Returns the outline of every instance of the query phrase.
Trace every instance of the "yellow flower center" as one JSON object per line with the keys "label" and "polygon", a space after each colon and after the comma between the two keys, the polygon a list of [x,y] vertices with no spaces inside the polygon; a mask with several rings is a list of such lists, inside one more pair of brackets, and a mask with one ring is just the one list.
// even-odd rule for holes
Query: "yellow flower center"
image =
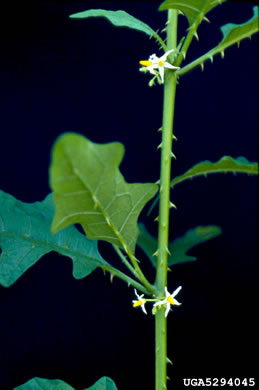
{"label": "yellow flower center", "polygon": [[165,63],[161,60],[159,60],[158,63],[159,66],[163,66],[164,64]]}
{"label": "yellow flower center", "polygon": [[133,304],[133,307],[137,307],[142,305],[143,303],[143,301],[141,300],[139,300]]}
{"label": "yellow flower center", "polygon": [[169,297],[168,295],[167,300],[171,305],[174,305],[175,303],[172,297],[170,295]]}
{"label": "yellow flower center", "polygon": [[152,62],[149,60],[143,60],[139,61],[140,65],[147,66],[145,67],[152,65]]}

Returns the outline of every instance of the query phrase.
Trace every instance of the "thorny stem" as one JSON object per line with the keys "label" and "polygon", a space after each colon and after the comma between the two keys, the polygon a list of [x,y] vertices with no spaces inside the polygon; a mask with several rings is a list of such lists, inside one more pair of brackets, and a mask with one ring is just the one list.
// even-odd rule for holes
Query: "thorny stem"
{"label": "thorny stem", "polygon": [[207,20],[204,15],[205,15],[207,11],[209,6],[209,2],[205,4],[205,5],[201,10],[201,12],[197,15],[196,19],[190,27],[188,33],[184,42],[182,48],[176,61],[175,62],[175,66],[180,66],[181,62],[185,59],[186,55],[187,52],[194,36],[198,39],[197,30],[199,26],[203,19]]}
{"label": "thorny stem", "polygon": [[153,285],[150,283],[149,282],[144,275],[139,265],[138,264],[138,260],[130,250],[131,249],[127,248],[125,250],[128,256],[131,261],[134,268],[138,276],[139,281],[144,285],[147,291],[149,291],[149,296],[150,294],[151,293],[155,293],[155,289]]}
{"label": "thorny stem", "polygon": [[185,74],[195,67],[196,67],[199,65],[200,65],[203,71],[203,64],[206,60],[211,59],[209,60],[213,61],[213,55],[209,56],[209,53],[206,53],[206,54],[198,58],[190,63],[189,63],[178,71],[177,70],[177,75],[180,76],[184,75]]}
{"label": "thorny stem", "polygon": [[147,289],[141,284],[136,281],[127,275],[115,268],[107,264],[101,267],[102,268],[104,272],[109,272],[111,276],[111,282],[113,278],[113,277],[117,277],[125,282],[130,286],[130,285],[134,287],[145,294],[146,295],[151,295],[151,292]]}
{"label": "thorny stem", "polygon": [[159,44],[162,49],[166,52],[168,50],[166,45],[162,38],[161,38],[155,31],[153,36]]}
{"label": "thorny stem", "polygon": [[139,275],[137,273],[135,269],[128,261],[124,255],[119,247],[115,245],[112,245],[114,249],[122,261],[123,263],[135,277],[139,279]]}
{"label": "thorny stem", "polygon": [[[160,172],[160,193],[159,216],[158,245],[158,254],[156,279],[155,286],[160,297],[164,296],[165,292],[165,286],[167,286],[167,277],[168,267],[167,263],[168,257],[169,212],[170,206],[170,190],[171,168],[173,129],[173,124],[174,108],[176,85],[176,73],[168,70],[165,75],[164,90],[163,116],[162,135],[161,165]],[[156,345],[156,390],[166,390],[167,374],[167,322],[165,316],[165,308],[162,306],[157,312],[155,316],[155,325],[156,329],[155,333]],[[167,44],[168,50],[175,49],[177,46],[177,10],[170,9],[168,12],[167,37]]]}

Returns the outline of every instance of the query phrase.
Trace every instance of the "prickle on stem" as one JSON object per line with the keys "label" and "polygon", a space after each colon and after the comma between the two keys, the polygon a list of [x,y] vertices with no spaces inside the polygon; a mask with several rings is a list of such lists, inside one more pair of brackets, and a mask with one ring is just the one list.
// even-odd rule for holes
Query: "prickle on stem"
{"label": "prickle on stem", "polygon": [[169,208],[172,208],[177,209],[177,207],[173,202],[169,201]]}

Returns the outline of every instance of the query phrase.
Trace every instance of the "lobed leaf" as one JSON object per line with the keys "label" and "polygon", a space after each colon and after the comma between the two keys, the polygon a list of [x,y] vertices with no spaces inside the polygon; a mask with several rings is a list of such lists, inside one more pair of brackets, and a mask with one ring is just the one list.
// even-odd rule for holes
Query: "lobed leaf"
{"label": "lobed leaf", "polygon": [[224,50],[231,46],[235,44],[239,44],[241,40],[246,38],[250,38],[253,34],[259,32],[259,18],[258,13],[259,7],[253,7],[253,16],[246,22],[242,24],[234,24],[230,23],[220,27],[223,35],[222,41],[215,47],[205,54],[188,64],[182,68],[177,72],[178,75],[182,75],[186,73],[190,70],[199,65],[203,68],[203,64],[207,59],[213,61],[213,58],[215,55],[220,53],[223,58],[224,56]]}
{"label": "lobed leaf", "polygon": [[72,224],[80,223],[89,239],[104,240],[134,253],[138,233],[137,220],[142,209],[157,191],[157,185],[148,183],[142,184],[132,184],[126,183],[118,168],[124,153],[124,147],[121,143],[98,144],[92,142],[79,134],[67,133],[58,138],[53,149],[52,163],[50,170],[51,186],[54,192],[54,197],[56,205],[56,214],[51,228],[54,233]]}
{"label": "lobed leaf", "polygon": [[258,13],[259,7],[253,7],[253,15],[251,19],[246,22],[242,24],[236,24],[230,23],[222,26],[221,29],[223,36],[222,40],[211,52],[218,51],[216,52],[221,52],[230,46],[234,44],[239,42],[243,39],[249,37],[253,34],[259,31],[259,23],[258,25],[259,20]]}
{"label": "lobed leaf", "polygon": [[70,15],[70,18],[74,18],[78,19],[94,17],[103,17],[109,20],[114,26],[123,27],[127,27],[135,30],[140,31],[146,34],[150,37],[153,37],[158,40],[159,43],[161,43],[162,39],[150,26],[145,23],[122,10],[113,11],[109,10],[99,9],[91,9],[86,11],[81,12]]}
{"label": "lobed leaf", "polygon": [[101,379],[97,381],[94,385],[87,389],[84,390],[117,390],[117,388],[114,382],[108,377],[102,377]]}
{"label": "lobed leaf", "polygon": [[[194,247],[213,238],[214,238],[221,234],[221,230],[218,226],[212,225],[208,226],[198,226],[194,228],[187,231],[184,236],[177,238],[171,243],[169,243],[169,247],[168,266],[197,260],[197,258],[186,253]],[[140,232],[137,243],[147,256],[150,260],[153,266],[156,267],[156,257],[153,256],[157,249],[158,245],[157,239],[156,239],[148,232],[143,224],[139,224]]]}
{"label": "lobed leaf", "polygon": [[188,20],[189,26],[192,26],[196,21],[199,17],[202,22],[203,17],[210,11],[217,6],[228,0],[166,0],[160,5],[159,10],[163,11],[164,10],[172,9],[176,9],[180,11],[185,15]]}
{"label": "lobed leaf", "polygon": [[204,161],[197,164],[187,171],[182,175],[175,177],[171,182],[171,187],[174,187],[175,185],[188,179],[191,179],[198,176],[202,176],[214,173],[230,173],[228,172],[237,173],[244,173],[252,175],[258,174],[258,163],[254,162],[249,162],[246,158],[241,156],[235,159],[229,156],[224,156],[218,161],[214,163],[209,161]]}
{"label": "lobed leaf", "polygon": [[75,390],[75,389],[66,383],[61,380],[52,380],[40,378],[34,377],[36,378],[34,378],[19,386],[13,389],[16,390]]}
{"label": "lobed leaf", "polygon": [[[199,176],[206,176],[213,173],[245,173],[250,175],[254,175],[258,174],[258,163],[254,162],[249,162],[245,157],[241,156],[235,159],[230,156],[224,156],[218,161],[214,163],[207,160],[202,162],[198,163],[191,168],[183,174],[176,177],[171,181],[171,189],[177,184],[189,179]],[[159,200],[159,194],[153,202],[148,214],[150,214],[156,205]]]}
{"label": "lobed leaf", "polygon": [[178,263],[182,263],[197,260],[197,258],[186,254],[188,251],[197,246],[220,235],[222,232],[220,227],[213,225],[207,226],[198,226],[194,228],[187,231],[184,236],[175,239],[172,244],[169,248],[172,254],[168,260],[168,265],[170,266]]}
{"label": "lobed leaf", "polygon": [[[14,390],[75,390],[75,389],[63,381],[61,380],[55,380],[45,379],[36,377],[21,385],[15,388]],[[84,390],[117,390],[117,388],[114,382],[108,377],[103,377],[97,381],[94,385]]]}
{"label": "lobed leaf", "polygon": [[0,191],[0,247],[2,251],[0,255],[0,285],[7,287],[11,286],[22,274],[32,266],[44,255],[52,251],[55,251],[63,255],[71,258],[73,262],[73,276],[78,279],[85,277],[98,267],[109,264],[101,257],[98,251],[96,241],[90,241],[73,226],[70,227],[54,235],[51,234],[50,229],[51,223],[54,216],[54,207],[52,195],[48,195],[43,201],[30,204],[21,202],[10,195]]}

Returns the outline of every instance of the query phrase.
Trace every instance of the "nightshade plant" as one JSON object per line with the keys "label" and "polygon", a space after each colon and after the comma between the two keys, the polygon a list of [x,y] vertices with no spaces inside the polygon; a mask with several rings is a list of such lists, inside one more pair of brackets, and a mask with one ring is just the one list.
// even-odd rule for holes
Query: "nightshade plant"
{"label": "nightshade plant", "polygon": [[[53,148],[50,170],[50,184],[53,194],[48,195],[44,201],[31,204],[26,204],[5,193],[0,192],[0,245],[1,249],[0,282],[2,286],[9,287],[30,267],[45,254],[53,250],[72,259],[73,263],[73,276],[77,279],[83,278],[99,267],[114,277],[119,278],[132,287],[129,299],[136,310],[142,310],[144,314],[155,316],[155,390],[163,390],[167,389],[167,364],[171,362],[167,354],[167,316],[182,303],[180,286],[173,291],[167,284],[167,274],[170,267],[178,263],[190,262],[197,259],[187,254],[189,249],[221,234],[221,229],[217,226],[198,226],[188,231],[184,236],[169,242],[169,219],[170,209],[176,207],[170,198],[171,189],[188,179],[220,172],[245,173],[251,175],[258,175],[258,163],[250,162],[244,157],[234,158],[225,155],[217,162],[204,161],[197,164],[181,175],[171,179],[171,164],[173,157],[172,144],[174,139],[173,126],[176,86],[180,77],[199,65],[202,70],[207,59],[213,62],[213,58],[219,53],[223,59],[225,49],[258,32],[258,7],[253,7],[253,14],[248,21],[240,25],[228,24],[221,27],[222,39],[219,44],[200,57],[189,63],[181,65],[188,58],[187,53],[193,38],[198,38],[198,28],[203,21],[208,22],[207,13],[226,0],[166,0],[160,6],[160,11],[166,11],[168,15],[165,29],[166,35],[165,40],[148,25],[123,11],[112,11],[96,9],[70,15],[75,19],[104,17],[117,27],[126,27],[137,30],[154,39],[159,45],[159,51],[146,58],[136,59],[140,64],[140,71],[146,74],[149,85],[164,89],[163,119],[161,130],[161,143],[158,147],[161,151],[160,179],[157,183],[131,184],[126,182],[119,169],[124,153],[124,147],[121,143],[96,144],[83,136],[73,133],[63,134],[57,139]],[[152,237],[143,224],[137,222],[143,207],[153,198],[153,208],[159,201],[159,214],[156,220],[158,224],[158,238]],[[52,380],[35,378],[16,388],[22,390],[35,389],[72,390],[71,386],[60,380]],[[113,266],[99,254],[97,243],[101,240],[110,243],[119,257],[127,272]],[[136,244],[140,247],[156,270],[155,282],[148,281],[142,270],[141,261],[135,254]],[[88,390],[115,390],[117,385],[109,378],[104,376]],[[178,39],[177,32],[178,16],[181,12],[188,20],[189,26],[184,37]],[[80,233],[73,225],[80,224],[85,234]]]}

